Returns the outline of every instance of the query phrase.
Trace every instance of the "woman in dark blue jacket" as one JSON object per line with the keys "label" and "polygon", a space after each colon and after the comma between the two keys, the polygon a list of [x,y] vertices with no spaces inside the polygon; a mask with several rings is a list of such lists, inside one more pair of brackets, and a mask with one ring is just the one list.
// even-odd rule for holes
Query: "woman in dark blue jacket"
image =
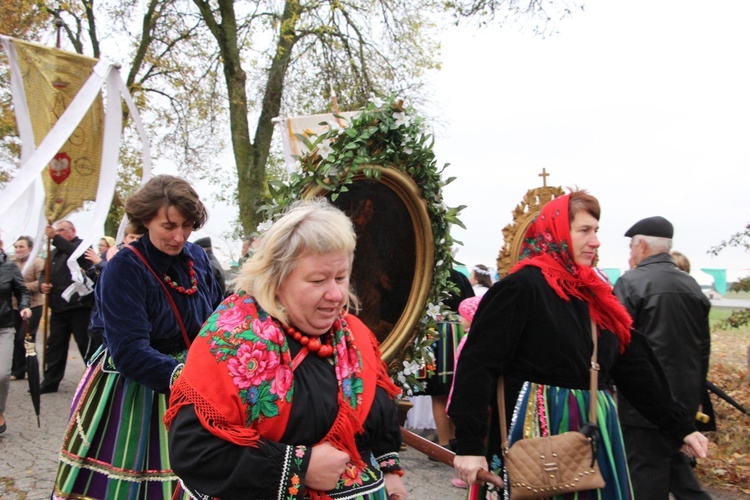
{"label": "woman in dark blue jacket", "polygon": [[177,481],[169,462],[165,429],[162,421],[171,385],[181,369],[188,347],[206,319],[221,302],[222,292],[214,279],[209,259],[201,248],[187,241],[192,231],[201,227],[208,216],[194,189],[183,179],[164,175],[153,178],[126,201],[126,213],[131,222],[145,232],[142,238],[116,254],[103,270],[96,288],[96,323],[103,328],[103,349],[94,357],[80,383],[73,401],[70,421],[64,439],[54,494],[55,498],[171,498]]}

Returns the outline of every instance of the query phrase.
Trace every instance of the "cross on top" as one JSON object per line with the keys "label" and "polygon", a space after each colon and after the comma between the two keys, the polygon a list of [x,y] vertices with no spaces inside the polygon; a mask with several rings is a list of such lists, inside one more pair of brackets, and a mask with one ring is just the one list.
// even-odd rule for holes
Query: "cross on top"
{"label": "cross on top", "polygon": [[546,177],[547,177],[551,174],[547,173],[546,172],[546,168],[543,168],[542,173],[541,173],[537,175],[543,178],[543,187],[546,187]]}

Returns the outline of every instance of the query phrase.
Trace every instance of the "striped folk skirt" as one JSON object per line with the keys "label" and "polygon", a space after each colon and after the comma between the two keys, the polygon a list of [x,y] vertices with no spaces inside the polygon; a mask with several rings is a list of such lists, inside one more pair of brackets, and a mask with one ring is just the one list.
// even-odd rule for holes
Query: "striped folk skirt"
{"label": "striped folk skirt", "polygon": [[[510,445],[524,437],[532,437],[541,435],[539,414],[543,413],[546,417],[549,435],[555,435],[566,432],[579,430],[588,420],[589,390],[577,390],[525,382],[519,395],[511,422],[511,429],[508,437]],[[633,496],[629,475],[626,456],[614,398],[608,390],[599,390],[597,400],[597,419],[601,432],[600,441],[597,451],[597,461],[606,485],[603,489],[573,493],[548,498],[571,500],[631,500]],[[468,490],[468,500],[487,499],[500,499],[509,494],[508,490],[499,492],[494,486],[474,485]],[[504,479],[506,486],[509,482],[503,471],[501,454],[498,446],[492,446],[488,454],[488,463],[490,470]],[[492,436],[490,439],[499,443],[499,436]]]}
{"label": "striped folk skirt", "polygon": [[[118,374],[106,350],[101,349],[94,357],[82,377],[73,399],[69,421],[64,437],[53,497],[57,499],[171,499],[177,484],[177,478],[171,469],[168,453],[167,432],[162,420],[168,404],[167,395],[157,393]],[[185,352],[175,357],[184,360]]]}
{"label": "striped folk skirt", "polygon": [[437,339],[432,345],[435,361],[434,374],[427,379],[424,394],[435,396],[446,396],[449,394],[453,380],[455,365],[455,354],[458,346],[465,333],[459,322],[439,322]]}

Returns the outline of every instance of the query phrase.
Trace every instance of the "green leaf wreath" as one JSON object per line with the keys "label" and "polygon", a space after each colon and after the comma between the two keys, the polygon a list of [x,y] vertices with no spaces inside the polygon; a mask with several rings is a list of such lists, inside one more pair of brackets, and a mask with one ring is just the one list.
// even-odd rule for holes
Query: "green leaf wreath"
{"label": "green leaf wreath", "polygon": [[262,232],[286,206],[302,198],[306,190],[318,186],[329,193],[334,202],[340,193],[347,191],[356,174],[378,180],[381,172],[374,165],[396,169],[410,176],[419,188],[423,198],[428,201],[428,212],[431,223],[435,249],[435,265],[430,292],[413,342],[409,344],[400,358],[391,364],[391,375],[407,396],[423,388],[423,381],[418,377],[425,367],[430,375],[434,370],[435,362],[431,344],[436,340],[438,317],[455,319],[454,313],[444,307],[443,302],[456,287],[448,278],[453,262],[451,250],[454,244],[461,244],[451,238],[450,229],[451,224],[465,227],[458,217],[464,206],[449,207],[443,202],[442,189],[455,178],[442,179],[441,174],[446,165],[438,169],[433,151],[434,137],[425,131],[424,122],[411,107],[404,106],[403,101],[391,97],[384,100],[374,98],[348,121],[339,115],[337,122],[324,122],[328,130],[315,136],[297,135],[310,151],[297,159],[299,169],[291,174],[287,182],[274,181],[268,184],[273,203],[260,207],[267,220],[258,228]]}

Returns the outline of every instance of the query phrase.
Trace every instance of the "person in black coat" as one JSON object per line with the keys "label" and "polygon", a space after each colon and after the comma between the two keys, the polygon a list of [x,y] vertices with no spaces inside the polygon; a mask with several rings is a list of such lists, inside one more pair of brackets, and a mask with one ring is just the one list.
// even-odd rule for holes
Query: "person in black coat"
{"label": "person in black coat", "polygon": [[17,300],[21,318],[27,320],[31,317],[30,296],[19,267],[9,258],[2,249],[2,241],[0,241],[0,434],[4,433],[7,428],[4,416],[5,406],[9,390],[11,369],[13,354],[15,333],[14,320],[14,313],[12,302],[14,295]]}
{"label": "person in black coat", "polygon": [[[709,314],[711,305],[693,277],[678,268],[669,253],[672,245],[673,226],[667,219],[657,216],[640,220],[624,234],[630,238],[630,260],[633,267],[616,282],[614,292],[633,318],[633,327],[646,337],[664,371],[676,400],[686,407],[690,415],[696,415],[706,392],[705,383],[709,364],[710,340]],[[677,498],[704,499],[711,498],[702,489],[692,469],[691,458],[680,452],[679,443],[673,443],[652,423],[646,420],[626,396],[618,401],[620,419],[628,457],[635,497],[640,499],[667,500],[671,493]]]}
{"label": "person in black coat", "polygon": [[202,248],[208,256],[211,264],[214,276],[219,284],[223,294],[226,294],[226,281],[225,272],[213,251],[210,237],[204,237],[195,241],[194,243]]}
{"label": "person in black coat", "polygon": [[[55,247],[51,254],[49,282],[44,282],[40,287],[42,293],[49,295],[50,319],[49,338],[47,343],[46,366],[40,388],[41,394],[57,392],[59,384],[64,376],[71,333],[75,339],[81,356],[85,361],[99,347],[100,341],[89,342],[88,327],[94,302],[93,287],[85,294],[73,293],[69,301],[63,297],[63,293],[73,282],[67,263],[68,259],[75,251],[82,241],[76,234],[76,229],[72,222],[63,219],[54,226],[47,226],[45,233]],[[93,264],[82,255],[76,260],[85,273]],[[39,281],[45,281],[44,273]]]}
{"label": "person in black coat", "polygon": [[[460,324],[447,322],[442,324],[440,339],[432,345],[435,350],[435,357],[438,362],[436,373],[429,377],[426,383],[425,393],[430,395],[438,442],[442,446],[446,448],[452,448],[452,442],[455,438],[455,427],[449,418],[446,411],[448,396],[453,380],[455,360],[454,343],[451,337],[455,328]],[[444,302],[445,306],[452,311],[457,313],[459,305],[464,299],[475,296],[472,286],[468,278],[460,272],[451,267],[449,278],[456,288]],[[445,364],[440,363],[445,360]]]}

